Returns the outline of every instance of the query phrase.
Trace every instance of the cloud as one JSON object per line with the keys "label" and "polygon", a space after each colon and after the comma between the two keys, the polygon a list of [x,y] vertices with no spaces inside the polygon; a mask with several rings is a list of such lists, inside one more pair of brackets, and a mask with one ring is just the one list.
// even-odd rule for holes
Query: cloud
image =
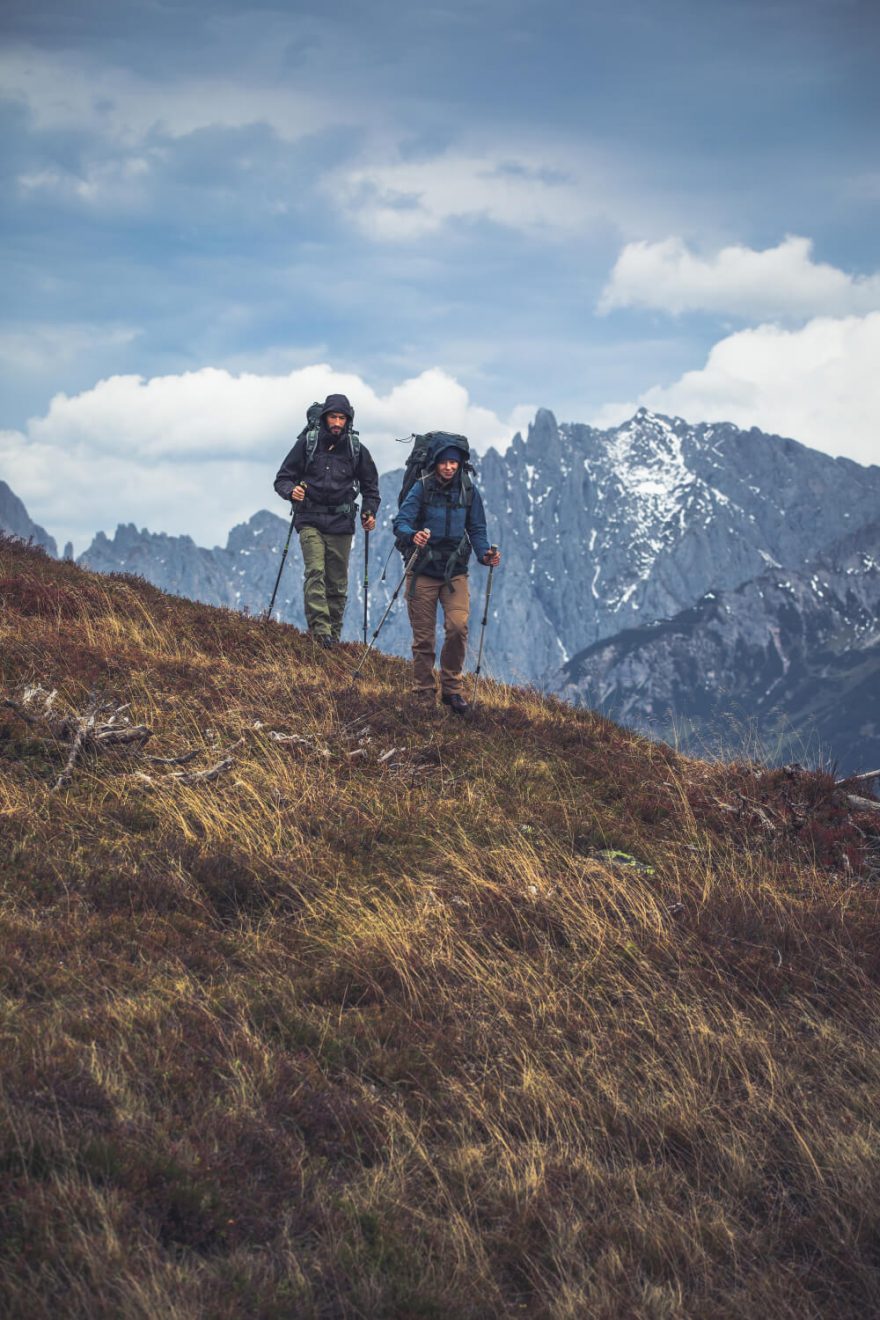
{"label": "cloud", "polygon": [[17,372],[43,372],[50,368],[57,372],[59,366],[70,363],[95,350],[103,351],[128,346],[138,338],[140,332],[133,327],[105,324],[76,322],[64,324],[33,324],[26,327],[0,328],[0,357],[6,370],[12,369]]}
{"label": "cloud", "polygon": [[880,309],[880,274],[856,277],[825,263],[814,262],[811,241],[805,237],[789,236],[776,247],[759,251],[740,245],[728,246],[709,259],[694,254],[679,236],[659,242],[636,242],[625,245],[599,298],[598,311],[603,314],[619,308],[636,307],[655,309],[675,315],[696,311],[739,316],[752,320],[856,315]]}
{"label": "cloud", "polygon": [[0,472],[36,519],[50,527],[58,540],[73,539],[80,550],[95,531],[126,522],[174,533],[188,532],[203,545],[222,542],[229,527],[264,506],[284,512],[272,488],[273,476],[301,428],[307,405],[331,392],[343,391],[351,398],[363,439],[382,471],[402,465],[407,450],[394,441],[413,432],[440,427],[468,435],[479,453],[491,445],[503,448],[533,409],[521,405],[505,420],[472,402],[465,387],[440,369],[429,369],[380,394],[358,376],[319,363],[280,375],[234,374],[215,368],[162,377],[114,376],[75,396],[56,395],[45,416],[32,419],[23,431],[0,431]]}
{"label": "cloud", "polygon": [[703,369],[688,372],[671,386],[650,388],[636,401],[606,406],[592,419],[595,426],[613,425],[631,416],[638,403],[663,413],[680,415],[692,421],[727,421],[789,436],[829,454],[847,457],[866,465],[880,462],[880,311],[861,317],[816,317],[800,329],[787,330],[775,325],[763,325],[733,334],[714,345]]}
{"label": "cloud", "polygon": [[91,207],[131,209],[142,206],[153,181],[150,177],[163,153],[158,149],[152,148],[144,155],[131,155],[98,162],[83,163],[78,171],[48,167],[19,175],[17,181],[19,191],[26,196],[40,194],[59,200],[71,200]]}
{"label": "cloud", "polygon": [[417,240],[437,232],[451,222],[480,219],[515,230],[573,236],[602,220],[621,219],[631,208],[601,166],[554,162],[545,151],[505,150],[502,145],[479,151],[451,151],[426,159],[370,163],[331,174],[325,181],[326,195],[340,201],[351,217],[370,237],[388,242]]}
{"label": "cloud", "polygon": [[254,124],[268,124],[284,142],[294,142],[326,128],[363,119],[360,105],[356,117],[346,99],[313,84],[306,88],[260,82],[249,83],[245,76],[176,76],[171,80],[153,79],[110,65],[32,49],[17,48],[0,52],[0,98],[26,106],[33,126],[40,131],[83,132],[127,148],[137,147],[154,134],[173,140],[209,127],[239,128]]}

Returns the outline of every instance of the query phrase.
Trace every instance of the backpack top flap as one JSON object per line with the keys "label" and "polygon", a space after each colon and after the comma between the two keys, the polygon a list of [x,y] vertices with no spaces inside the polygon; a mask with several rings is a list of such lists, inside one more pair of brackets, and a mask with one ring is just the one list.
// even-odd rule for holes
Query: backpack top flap
{"label": "backpack top flap", "polygon": [[469,461],[470,449],[467,437],[441,431],[413,435],[413,448],[407,459],[398,498],[398,508],[417,480],[426,477],[433,471],[435,455],[448,446],[453,445],[459,448],[463,453],[462,474],[462,484],[467,496],[467,503],[470,504],[470,483],[466,474],[474,469]]}

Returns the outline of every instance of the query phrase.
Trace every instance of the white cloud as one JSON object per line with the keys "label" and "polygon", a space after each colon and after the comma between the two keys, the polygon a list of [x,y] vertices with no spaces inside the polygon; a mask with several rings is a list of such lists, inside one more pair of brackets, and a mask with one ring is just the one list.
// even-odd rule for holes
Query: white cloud
{"label": "white cloud", "polygon": [[629,227],[626,218],[632,207],[603,165],[551,160],[546,150],[507,150],[497,145],[489,149],[466,152],[452,151],[424,160],[374,162],[331,174],[325,181],[327,195],[342,203],[351,216],[371,237],[388,242],[415,240],[434,233],[450,222],[482,219],[516,230],[573,235],[598,222],[612,218]]}
{"label": "white cloud", "polygon": [[[170,72],[166,78],[149,76],[80,56],[15,47],[0,52],[0,99],[26,106],[32,127],[39,131],[76,132],[88,136],[92,157],[71,170],[39,165],[23,169],[16,180],[20,192],[69,197],[88,205],[135,207],[152,186],[159,166],[175,140],[205,129],[237,129],[266,124],[283,143],[296,143],[328,129],[348,129],[353,144],[366,136],[371,144],[360,165],[332,167],[310,184],[370,237],[383,242],[407,241],[431,235],[446,225],[478,218],[533,234],[578,236],[598,224],[612,224],[625,234],[642,233],[646,210],[660,230],[680,224],[681,206],[656,193],[646,202],[643,170],[582,139],[575,145],[503,136],[489,141],[461,140],[456,147],[429,159],[412,159],[405,153],[414,125],[396,126],[386,94],[339,95],[339,85],[317,79],[280,81],[275,73],[262,77],[243,69],[227,77]],[[266,203],[274,214],[286,214],[291,201],[281,196]]]}
{"label": "white cloud", "polygon": [[880,309],[880,274],[856,277],[825,263],[814,262],[811,241],[805,237],[789,236],[776,247],[759,251],[740,245],[728,246],[709,258],[694,254],[679,236],[659,242],[635,242],[624,246],[598,302],[600,314],[626,307],[652,308],[673,314],[695,311],[741,316],[754,320],[861,314]]}
{"label": "white cloud", "polygon": [[133,342],[141,332],[131,327],[79,322],[62,324],[43,323],[30,325],[25,328],[9,328],[0,330],[0,357],[7,371],[11,368],[18,372],[39,373],[51,367],[56,372],[60,366],[76,361],[89,352],[124,347]]}
{"label": "white cloud", "polygon": [[[8,49],[0,54],[0,97],[26,105],[37,130],[82,130],[129,148],[137,146],[153,133],[175,139],[209,127],[237,128],[260,123],[268,124],[283,141],[293,142],[328,126],[354,122],[355,116],[347,99],[312,83],[306,88],[248,82],[242,75],[232,79],[193,77],[164,81],[145,78],[130,71],[32,49]],[[359,104],[357,117],[362,120],[362,108]]]}
{"label": "white cloud", "polygon": [[229,527],[262,507],[284,511],[272,488],[275,472],[301,429],[307,405],[331,392],[346,392],[356,409],[356,423],[381,472],[402,465],[407,451],[394,439],[438,427],[467,434],[479,452],[494,444],[502,449],[533,410],[520,405],[506,421],[472,402],[465,387],[440,369],[427,370],[380,395],[360,377],[320,363],[281,375],[233,374],[215,368],[149,379],[136,376],[112,376],[77,396],[56,395],[46,415],[30,420],[25,431],[0,431],[0,472],[34,517],[60,540],[73,539],[79,551],[97,529],[111,530],[119,522],[132,522],[155,530],[190,533],[202,545],[222,542]]}
{"label": "white cloud", "polygon": [[787,330],[775,325],[763,325],[733,334],[714,345],[703,369],[688,372],[671,386],[650,388],[637,401],[605,406],[593,420],[593,425],[608,426],[629,418],[639,403],[662,413],[682,415],[692,421],[727,421],[789,436],[832,455],[845,456],[864,464],[880,463],[880,311],[861,317],[817,317],[800,329]]}
{"label": "white cloud", "polygon": [[142,204],[147,194],[155,164],[163,154],[159,149],[151,148],[142,155],[131,155],[82,165],[80,173],[50,168],[19,175],[17,182],[19,190],[25,194],[42,194],[84,203],[89,206],[113,207],[128,210]]}

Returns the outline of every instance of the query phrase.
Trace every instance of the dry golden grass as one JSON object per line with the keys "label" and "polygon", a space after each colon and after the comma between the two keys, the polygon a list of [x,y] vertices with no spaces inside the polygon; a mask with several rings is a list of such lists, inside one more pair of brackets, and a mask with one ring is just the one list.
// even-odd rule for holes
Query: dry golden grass
{"label": "dry golden grass", "polygon": [[[623,1317],[864,1316],[880,1312],[880,1172],[876,1152],[880,959],[876,813],[855,814],[829,776],[689,761],[593,715],[489,683],[471,723],[410,709],[405,663],[378,657],[354,686],[355,647],[318,657],[298,632],[170,598],[132,579],[98,577],[0,541],[0,696],[18,702],[27,683],[58,689],[60,706],[80,713],[97,689],[154,731],[146,746],[83,752],[66,787],[54,788],[70,744],[8,706],[0,715],[0,1168],[0,1293],[4,1314],[25,1317]],[[186,774],[216,765],[230,747],[234,764],[211,781],[174,778],[181,768],[145,760],[198,750]]]}

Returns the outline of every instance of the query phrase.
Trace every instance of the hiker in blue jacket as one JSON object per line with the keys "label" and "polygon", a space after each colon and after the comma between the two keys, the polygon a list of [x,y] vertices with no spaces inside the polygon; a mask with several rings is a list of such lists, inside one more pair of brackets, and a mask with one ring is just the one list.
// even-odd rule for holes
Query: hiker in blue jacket
{"label": "hiker in blue jacket", "polygon": [[408,576],[406,597],[413,636],[414,683],[416,696],[433,702],[437,696],[434,669],[437,602],[443,609],[445,638],[440,658],[441,700],[457,714],[464,715],[469,707],[463,695],[463,670],[467,640],[470,601],[467,572],[472,549],[480,563],[495,568],[500,562],[500,553],[489,546],[483,501],[469,474],[469,444],[466,438],[439,431],[432,435],[426,462],[428,472],[415,482],[403,500],[392,526],[407,561],[417,549],[420,553]]}

